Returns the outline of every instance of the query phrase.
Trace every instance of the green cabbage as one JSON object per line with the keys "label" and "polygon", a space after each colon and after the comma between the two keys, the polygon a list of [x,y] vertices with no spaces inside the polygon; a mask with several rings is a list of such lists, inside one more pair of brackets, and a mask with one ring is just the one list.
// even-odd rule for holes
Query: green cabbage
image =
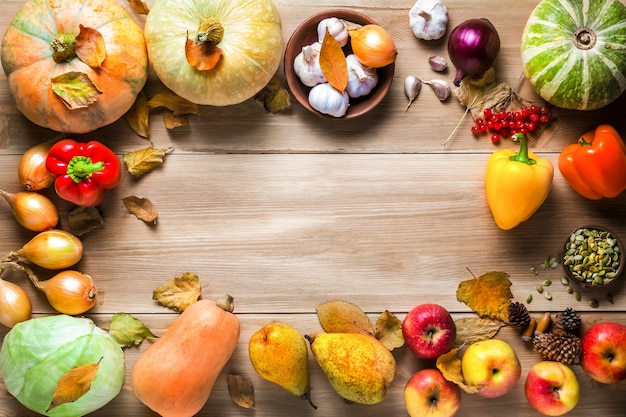
{"label": "green cabbage", "polygon": [[[79,417],[101,408],[113,399],[120,392],[125,380],[125,369],[124,354],[119,344],[114,341],[108,333],[98,327],[89,318],[78,318],[65,315],[55,315],[27,320],[14,326],[5,336],[0,352],[0,372],[9,393],[26,407],[43,415],[57,417]],[[102,357],[97,373],[88,392],[75,401],[60,405],[46,412],[51,403],[53,394],[61,376],[72,369],[84,365],[97,363]]]}

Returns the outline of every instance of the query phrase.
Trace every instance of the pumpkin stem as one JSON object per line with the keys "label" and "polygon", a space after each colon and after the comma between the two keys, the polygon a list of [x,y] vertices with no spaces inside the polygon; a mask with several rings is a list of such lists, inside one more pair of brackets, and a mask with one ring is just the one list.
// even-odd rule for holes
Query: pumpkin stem
{"label": "pumpkin stem", "polygon": [[221,23],[216,19],[211,17],[203,20],[200,25],[198,29],[197,39],[197,43],[205,44],[216,45],[220,43],[223,37],[224,33],[224,29]]}
{"label": "pumpkin stem", "polygon": [[575,46],[579,49],[583,50],[587,50],[591,49],[596,45],[597,37],[594,31],[586,27],[582,27],[577,30],[573,35],[573,42]]}
{"label": "pumpkin stem", "polygon": [[233,297],[228,294],[225,294],[216,304],[221,308],[226,311],[232,313],[234,310],[234,305],[233,301],[234,301]]}
{"label": "pumpkin stem", "polygon": [[57,63],[66,62],[76,57],[75,48],[75,35],[71,34],[60,34],[54,38],[51,42],[50,47],[51,47],[53,60]]}

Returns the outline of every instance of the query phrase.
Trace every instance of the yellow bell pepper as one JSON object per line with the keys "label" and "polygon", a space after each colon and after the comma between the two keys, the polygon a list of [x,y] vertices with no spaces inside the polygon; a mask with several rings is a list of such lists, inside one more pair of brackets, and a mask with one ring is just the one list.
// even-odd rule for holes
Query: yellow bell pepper
{"label": "yellow bell pepper", "polygon": [[528,150],[527,140],[525,135],[519,133],[513,135],[512,139],[520,142],[520,148],[518,153],[510,149],[505,149],[494,152],[488,160],[485,179],[485,186],[488,205],[496,223],[502,230],[510,230],[529,218],[536,212],[546,199],[550,192],[554,173],[554,167],[550,161],[540,157]]}

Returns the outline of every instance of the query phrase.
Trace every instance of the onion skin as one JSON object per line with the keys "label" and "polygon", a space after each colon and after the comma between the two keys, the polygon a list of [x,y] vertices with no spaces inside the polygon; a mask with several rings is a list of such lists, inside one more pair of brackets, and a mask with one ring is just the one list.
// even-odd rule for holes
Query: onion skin
{"label": "onion skin", "polygon": [[89,310],[95,305],[97,298],[97,288],[91,276],[74,270],[66,270],[60,272],[48,280],[38,282],[37,288],[44,292],[49,302],[54,309],[61,313],[71,315],[81,314]]}
{"label": "onion skin", "polygon": [[497,31],[488,19],[482,18],[465,20],[454,28],[448,39],[448,52],[450,59],[457,69],[454,81],[454,85],[458,87],[462,79],[466,76],[478,75],[483,73],[492,66],[499,53],[500,47],[500,38]]}
{"label": "onion skin", "polygon": [[49,150],[56,140],[50,140],[36,145],[28,149],[21,157],[18,168],[18,175],[20,183],[27,191],[36,191],[50,187],[54,182],[55,178],[46,168],[46,160]]}
{"label": "onion skin", "polygon": [[349,30],[351,48],[354,54],[363,65],[373,68],[379,68],[387,66],[395,61],[397,54],[397,49],[389,33],[381,26],[373,24],[369,24],[358,28]]}
{"label": "onion skin", "polygon": [[32,310],[32,306],[29,298],[26,292],[19,286],[10,282],[0,279],[0,324],[5,326],[11,328],[16,324],[27,320],[31,318]]}
{"label": "onion skin", "polygon": [[37,265],[44,268],[53,270],[69,268],[82,259],[83,251],[82,241],[70,233],[59,229],[51,229],[39,233],[28,242],[19,250],[14,253],[18,256],[20,256]]}
{"label": "onion skin", "polygon": [[31,191],[22,191],[14,194],[0,190],[0,194],[5,198],[12,208],[15,219],[22,226],[29,230],[39,232],[54,228],[58,223],[59,219],[58,210],[52,201],[44,195]]}

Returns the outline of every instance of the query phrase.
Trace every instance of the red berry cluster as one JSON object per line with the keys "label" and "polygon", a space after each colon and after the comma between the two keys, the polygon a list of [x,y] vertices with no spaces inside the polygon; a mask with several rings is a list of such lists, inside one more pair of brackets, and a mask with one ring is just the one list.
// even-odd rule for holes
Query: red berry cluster
{"label": "red berry cluster", "polygon": [[536,131],[539,126],[547,123],[550,119],[550,110],[545,106],[537,106],[533,104],[528,107],[523,107],[515,111],[495,110],[492,108],[488,108],[483,111],[483,117],[479,117],[475,119],[475,124],[471,127],[472,134],[477,135],[487,133],[491,134],[491,140],[495,143],[499,142],[501,137],[509,137],[516,133],[527,134]]}

